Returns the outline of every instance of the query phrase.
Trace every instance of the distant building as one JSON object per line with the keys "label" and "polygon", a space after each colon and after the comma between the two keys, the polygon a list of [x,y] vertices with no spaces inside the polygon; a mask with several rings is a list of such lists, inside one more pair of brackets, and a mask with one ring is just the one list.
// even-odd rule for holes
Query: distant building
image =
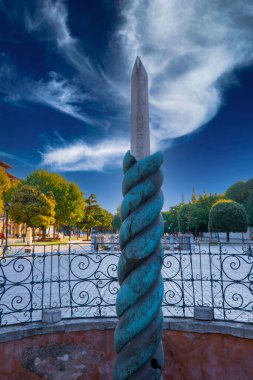
{"label": "distant building", "polygon": [[7,171],[7,169],[12,169],[12,166],[2,161],[0,161],[0,167],[2,167],[3,168],[10,179],[12,181],[16,181],[20,179],[18,178]]}

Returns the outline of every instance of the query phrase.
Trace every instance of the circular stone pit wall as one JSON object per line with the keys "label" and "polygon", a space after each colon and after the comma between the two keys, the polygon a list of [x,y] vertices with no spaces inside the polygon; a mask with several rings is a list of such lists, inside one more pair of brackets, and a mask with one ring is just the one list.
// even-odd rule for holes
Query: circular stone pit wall
{"label": "circular stone pit wall", "polygon": [[[0,328],[0,380],[39,380],[43,379],[54,380],[112,380],[112,368],[115,355],[113,344],[113,335],[116,324],[116,319],[97,320],[73,320],[63,321],[53,324],[35,323],[22,326],[4,327]],[[163,374],[163,380],[252,380],[253,366],[253,326],[244,324],[224,322],[203,322],[192,319],[166,319],[164,325],[164,334],[163,339],[165,354],[165,368]]]}

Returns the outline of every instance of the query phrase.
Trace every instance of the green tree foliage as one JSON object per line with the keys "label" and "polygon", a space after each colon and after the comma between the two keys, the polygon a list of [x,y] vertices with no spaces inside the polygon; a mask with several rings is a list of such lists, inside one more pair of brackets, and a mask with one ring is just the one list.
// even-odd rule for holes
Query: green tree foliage
{"label": "green tree foliage", "polygon": [[45,229],[54,223],[55,211],[55,202],[53,198],[48,197],[36,188],[25,184],[23,184],[12,193],[11,202],[10,212],[10,216],[14,222],[19,223],[26,223],[28,227],[37,228],[42,228],[45,232]]}
{"label": "green tree foliage", "polygon": [[195,215],[196,211],[195,212],[196,207],[194,203],[188,203],[182,205],[179,210],[178,217],[178,221],[179,229],[181,233],[195,233],[197,220]]}
{"label": "green tree foliage", "polygon": [[92,193],[85,201],[86,205],[82,222],[83,228],[87,233],[87,240],[88,240],[91,234],[91,229],[99,226],[99,224],[97,220],[97,216],[99,212],[100,207],[97,201],[96,195]]}
{"label": "green tree foliage", "polygon": [[227,232],[227,241],[229,241],[229,232],[245,232],[247,229],[248,222],[246,213],[244,207],[240,204],[234,201],[230,200],[220,200],[215,203],[211,208],[209,216],[209,230],[213,232]]}
{"label": "green tree foliage", "polygon": [[198,198],[196,197],[190,202],[181,206],[178,213],[178,221],[181,233],[186,233],[186,232],[194,234],[195,237],[201,232],[208,232],[209,214],[210,210],[213,204],[218,200],[223,199],[223,195],[209,193],[208,195],[206,192],[203,195],[199,194]]}
{"label": "green tree foliage", "polygon": [[241,204],[245,204],[249,195],[248,192],[247,186],[245,181],[238,181],[227,189],[225,193],[225,198],[233,200]]}
{"label": "green tree foliage", "polygon": [[252,189],[249,193],[249,195],[245,205],[246,210],[248,218],[248,225],[252,227],[253,225],[253,191]]}
{"label": "green tree foliage", "polygon": [[181,204],[177,205],[172,207],[170,207],[169,211],[166,211],[162,212],[162,214],[164,221],[164,232],[166,233],[170,233],[175,234],[173,233],[178,233],[179,231],[178,217],[180,208],[183,205]]}
{"label": "green tree foliage", "polygon": [[26,184],[33,186],[40,190],[41,192],[50,197],[53,197],[56,203],[55,206],[55,220],[57,225],[72,226],[76,225],[82,218],[84,210],[85,205],[85,201],[82,193],[76,183],[70,183],[60,175],[55,173],[49,173],[48,171],[40,170],[36,170],[25,180]]}
{"label": "green tree foliage", "polygon": [[216,193],[212,194],[212,193],[209,194],[205,192],[202,196],[200,193],[198,197],[193,203],[195,207],[191,210],[193,211],[194,227],[195,233],[197,234],[200,232],[207,232],[208,230],[209,216],[210,210],[212,206],[215,202],[224,198],[223,194],[220,195]]}
{"label": "green tree foliage", "polygon": [[253,193],[253,178],[252,178],[247,181],[239,181],[234,184],[227,189],[225,194],[227,198],[235,201],[241,204],[245,207],[246,213],[247,213],[249,226],[253,226],[253,216],[252,214],[253,208],[252,204],[253,200],[252,191]]}
{"label": "green tree foliage", "polygon": [[101,207],[99,207],[96,216],[97,227],[102,231],[109,231],[112,229],[112,225],[113,217],[111,213],[105,209]]}
{"label": "green tree foliage", "polygon": [[55,219],[57,224],[64,224],[65,220],[67,205],[68,181],[58,174],[54,173],[50,173],[44,170],[36,170],[29,176],[27,178],[25,182],[29,185],[37,188],[43,193],[48,196],[53,197],[56,202],[55,209]]}
{"label": "green tree foliage", "polygon": [[8,175],[7,174],[5,170],[1,167],[0,168],[0,212],[2,212],[4,208],[4,197],[7,192],[10,188],[11,186],[11,182]]}
{"label": "green tree foliage", "polygon": [[87,234],[87,241],[90,237],[91,233],[91,229],[94,228],[102,230],[110,230],[112,227],[112,214],[110,213],[99,205],[95,194],[92,193],[85,201],[86,205],[83,218],[81,223],[82,227],[82,229],[86,230]]}
{"label": "green tree foliage", "polygon": [[5,168],[0,167],[0,194],[2,194],[7,191],[10,186],[11,186],[11,182],[9,177],[4,169]]}
{"label": "green tree foliage", "polygon": [[11,202],[12,194],[23,185],[23,181],[19,180],[14,180],[16,181],[11,181],[11,184],[7,191],[4,194],[3,198],[4,202],[8,202],[9,203]]}
{"label": "green tree foliage", "polygon": [[121,215],[121,211],[120,206],[118,206],[115,214],[113,215],[112,226],[114,230],[119,231],[120,228],[122,223]]}
{"label": "green tree foliage", "polygon": [[248,180],[247,180],[245,184],[245,189],[248,196],[249,196],[250,192],[253,191],[253,178],[252,178]]}
{"label": "green tree foliage", "polygon": [[65,215],[61,215],[61,223],[69,227],[73,227],[79,224],[82,220],[85,208],[85,200],[83,196],[83,194],[76,183],[72,182],[68,184],[65,195],[65,200],[66,204],[64,205]]}

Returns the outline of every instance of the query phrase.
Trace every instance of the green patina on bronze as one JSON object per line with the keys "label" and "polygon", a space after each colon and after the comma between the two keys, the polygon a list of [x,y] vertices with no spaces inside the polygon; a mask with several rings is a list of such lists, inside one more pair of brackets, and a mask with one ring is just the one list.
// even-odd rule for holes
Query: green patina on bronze
{"label": "green patina on bronze", "polygon": [[124,177],[123,184],[123,194],[124,198],[121,208],[123,222],[120,231],[120,244],[122,251],[118,267],[118,276],[120,284],[120,289],[117,297],[116,308],[119,322],[115,331],[115,347],[117,354],[113,375],[113,380],[160,380],[163,363],[163,351],[161,342],[163,325],[161,306],[163,295],[163,283],[161,275],[161,271],[163,256],[163,251],[161,243],[161,238],[163,234],[163,220],[160,214],[163,204],[163,196],[160,189],[163,181],[163,176],[160,168],[163,161],[163,157],[161,151],[137,161],[128,151],[123,162]]}

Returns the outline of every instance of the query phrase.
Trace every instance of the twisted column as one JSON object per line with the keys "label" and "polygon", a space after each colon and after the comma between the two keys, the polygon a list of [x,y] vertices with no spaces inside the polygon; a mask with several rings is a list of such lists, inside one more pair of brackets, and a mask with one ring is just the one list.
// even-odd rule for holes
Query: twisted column
{"label": "twisted column", "polygon": [[137,162],[128,150],[124,158],[123,165],[124,174],[123,187],[123,194],[124,198],[121,207],[122,218],[123,222],[120,231],[120,244],[122,252],[118,266],[118,276],[120,287],[116,302],[116,309],[119,321],[115,331],[114,342],[117,356],[113,371],[113,380],[160,380],[163,366],[163,350],[161,341],[163,326],[163,317],[161,306],[163,295],[163,281],[161,275],[163,252],[161,241],[163,233],[163,219],[160,213],[163,205],[163,195],[160,189],[163,181],[163,176],[160,169],[163,159],[162,153],[158,152],[138,161]]}

